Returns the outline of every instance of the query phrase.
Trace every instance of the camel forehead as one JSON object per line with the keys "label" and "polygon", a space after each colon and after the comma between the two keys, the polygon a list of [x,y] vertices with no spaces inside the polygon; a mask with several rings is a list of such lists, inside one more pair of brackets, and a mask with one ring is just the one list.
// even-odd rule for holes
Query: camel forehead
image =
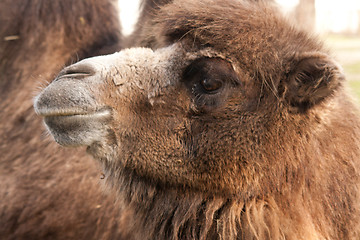
{"label": "camel forehead", "polygon": [[[252,76],[257,73],[255,69],[262,68],[267,68],[270,72],[274,69],[282,69],[283,61],[288,58],[289,54],[296,52],[309,51],[315,51],[318,47],[318,43],[310,41],[306,34],[299,34],[274,6],[270,4],[262,2],[249,4],[245,1],[218,1],[215,5],[213,1],[196,1],[189,3],[185,3],[178,1],[161,9],[161,13],[157,16],[153,30],[150,34],[156,39],[156,43],[155,47],[168,45],[178,41],[186,41],[191,45],[195,45],[199,47],[208,46],[215,50],[233,58],[242,68],[248,70]],[[267,75],[268,70],[263,70],[266,72],[262,75]],[[304,42],[308,43],[304,47]],[[269,59],[274,59],[274,61],[269,61]]]}
{"label": "camel forehead", "polygon": [[252,41],[262,42],[264,40],[262,37],[256,38],[265,31],[281,32],[284,22],[279,11],[271,4],[263,2],[250,4],[245,1],[236,1],[230,0],[218,1],[207,0],[203,1],[195,1],[191,2],[175,1],[174,3],[161,8],[160,14],[155,17],[155,31],[152,33],[159,36],[166,36],[177,40],[189,37],[195,40],[206,40],[209,45],[221,39],[225,44],[228,40],[243,36],[242,40],[252,35]]}

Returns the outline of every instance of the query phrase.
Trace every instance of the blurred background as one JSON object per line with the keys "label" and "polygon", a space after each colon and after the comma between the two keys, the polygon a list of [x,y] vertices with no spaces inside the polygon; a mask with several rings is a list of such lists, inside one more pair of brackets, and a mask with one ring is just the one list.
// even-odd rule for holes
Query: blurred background
{"label": "blurred background", "polygon": [[[311,31],[325,41],[326,45],[332,50],[334,56],[343,67],[350,86],[360,102],[360,0],[276,0],[284,14],[290,19],[294,21],[301,27]],[[131,33],[138,16],[139,0],[119,0],[120,17],[123,25],[123,32],[126,36]]]}

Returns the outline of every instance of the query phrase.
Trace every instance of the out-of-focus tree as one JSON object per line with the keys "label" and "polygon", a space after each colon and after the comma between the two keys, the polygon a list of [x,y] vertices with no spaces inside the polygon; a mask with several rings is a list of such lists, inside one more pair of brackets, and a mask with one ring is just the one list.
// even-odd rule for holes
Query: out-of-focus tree
{"label": "out-of-focus tree", "polygon": [[295,15],[296,21],[302,28],[310,30],[314,30],[316,22],[315,17],[316,12],[315,11],[315,0],[299,0],[299,3],[297,7],[296,6]]}

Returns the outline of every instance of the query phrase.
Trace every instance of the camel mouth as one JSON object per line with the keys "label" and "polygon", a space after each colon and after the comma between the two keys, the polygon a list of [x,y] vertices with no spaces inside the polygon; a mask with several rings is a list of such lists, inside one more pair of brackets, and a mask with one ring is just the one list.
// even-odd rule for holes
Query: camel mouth
{"label": "camel mouth", "polygon": [[80,121],[102,119],[107,118],[111,116],[111,112],[107,109],[103,109],[103,110],[91,112],[77,112],[73,111],[61,112],[57,112],[47,113],[46,115],[42,115],[46,122],[46,119],[58,119],[62,121]]}
{"label": "camel mouth", "polygon": [[107,108],[103,108],[99,110],[86,110],[88,111],[76,109],[46,111],[38,114],[44,117],[45,124],[46,123],[50,122],[53,123],[57,123],[61,124],[74,123],[78,122],[79,123],[87,121],[100,121],[105,119],[109,119],[111,116],[111,109]]}
{"label": "camel mouth", "polygon": [[96,110],[84,108],[82,109],[42,109],[38,111],[37,110],[37,114],[45,118],[59,118],[64,117],[71,118],[69,117],[76,118],[91,118],[106,117],[110,115],[112,111],[108,108],[103,108]]}

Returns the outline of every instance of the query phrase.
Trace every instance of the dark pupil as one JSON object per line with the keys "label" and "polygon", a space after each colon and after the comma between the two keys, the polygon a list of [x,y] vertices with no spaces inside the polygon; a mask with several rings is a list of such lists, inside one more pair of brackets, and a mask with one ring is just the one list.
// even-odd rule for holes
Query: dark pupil
{"label": "dark pupil", "polygon": [[201,84],[204,89],[205,90],[209,92],[217,90],[222,87],[222,82],[214,79],[204,78],[201,82]]}

